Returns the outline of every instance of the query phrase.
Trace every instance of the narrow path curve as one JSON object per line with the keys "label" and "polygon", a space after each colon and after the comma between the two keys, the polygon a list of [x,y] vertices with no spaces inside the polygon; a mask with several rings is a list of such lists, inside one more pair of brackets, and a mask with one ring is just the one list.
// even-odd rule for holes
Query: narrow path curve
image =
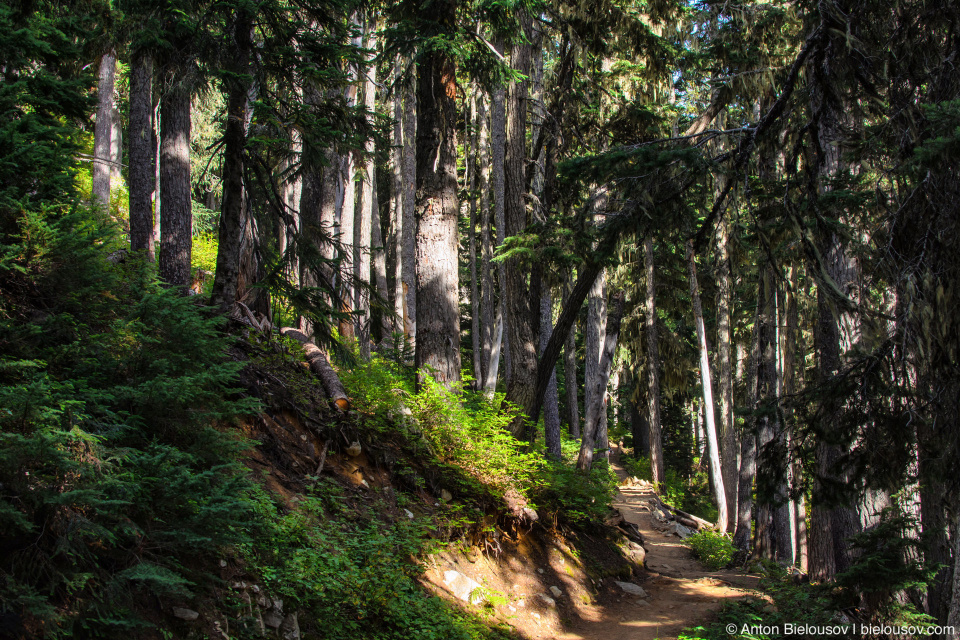
{"label": "narrow path curve", "polygon": [[[624,595],[616,601],[602,603],[573,629],[559,636],[557,640],[647,640],[676,638],[682,629],[709,621],[725,601],[745,597],[757,588],[759,577],[736,571],[706,571],[676,535],[667,532],[667,527],[656,519],[647,503],[655,494],[649,486],[636,484],[631,486],[622,485],[614,504],[627,521],[637,525],[644,538],[649,578],[640,584],[648,595],[647,599]],[[622,480],[627,474],[615,461],[612,466]]]}

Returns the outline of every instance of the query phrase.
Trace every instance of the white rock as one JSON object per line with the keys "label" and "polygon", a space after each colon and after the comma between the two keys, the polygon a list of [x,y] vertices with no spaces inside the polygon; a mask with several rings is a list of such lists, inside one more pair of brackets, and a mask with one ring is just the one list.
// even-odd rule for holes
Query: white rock
{"label": "white rock", "polygon": [[537,512],[525,506],[522,510],[523,515],[531,522],[536,522],[539,518]]}
{"label": "white rock", "polygon": [[648,595],[642,587],[633,583],[627,582],[615,581],[616,584],[626,593],[643,598],[648,597]]}
{"label": "white rock", "polygon": [[540,568],[538,568],[537,571],[539,574],[543,574],[544,573],[544,569]]}
{"label": "white rock", "polygon": [[271,611],[263,617],[263,621],[266,626],[272,629],[278,629],[283,622],[284,618],[276,612]]}
{"label": "white rock", "polygon": [[556,586],[551,586],[549,589],[552,594],[555,598],[559,598],[561,597],[563,593],[561,589]]}
{"label": "white rock", "polygon": [[223,568],[227,567],[227,563],[226,560],[221,559],[219,565],[220,563],[220,567]]}
{"label": "white rock", "polygon": [[684,539],[693,534],[692,530],[685,526],[675,521],[671,526],[670,533],[677,535],[679,538]]}
{"label": "white rock", "polygon": [[180,619],[187,621],[192,621],[198,619],[199,615],[197,611],[179,607],[173,607],[172,611],[174,616]]}
{"label": "white rock", "polygon": [[441,500],[445,502],[450,502],[453,498],[452,494],[447,490],[445,489],[441,491]]}
{"label": "white rock", "polygon": [[552,598],[544,594],[538,594],[538,597],[547,605],[551,607],[556,607],[556,601]]}
{"label": "white rock", "polygon": [[298,617],[296,613],[292,613],[286,616],[280,626],[279,631],[283,640],[300,640],[300,630],[298,622]]}
{"label": "white rock", "polygon": [[405,508],[403,510],[406,516],[410,519],[414,519],[414,514],[409,510]]}
{"label": "white rock", "polygon": [[474,604],[478,604],[484,602],[486,598],[478,591],[482,587],[479,583],[457,571],[453,570],[448,570],[444,572],[444,584],[448,586],[453,594],[460,600]]}

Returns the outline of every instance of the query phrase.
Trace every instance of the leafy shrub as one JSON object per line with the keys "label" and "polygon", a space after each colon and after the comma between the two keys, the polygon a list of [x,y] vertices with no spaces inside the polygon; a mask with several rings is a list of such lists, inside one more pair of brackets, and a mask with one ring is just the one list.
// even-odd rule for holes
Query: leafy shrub
{"label": "leafy shrub", "polygon": [[714,571],[721,569],[730,564],[736,552],[729,535],[715,531],[706,530],[695,533],[684,540],[692,549],[694,554],[709,570]]}
{"label": "leafy shrub", "polygon": [[525,446],[506,430],[516,412],[502,408],[502,394],[489,399],[482,394],[464,390],[461,385],[454,385],[449,390],[426,375],[419,391],[414,391],[413,376],[401,365],[377,355],[364,363],[356,353],[357,365],[342,372],[342,378],[355,408],[367,417],[367,424],[384,433],[395,433],[398,425],[412,446],[425,448],[437,465],[450,468],[456,478],[468,484],[463,489],[487,493],[499,499],[511,489],[528,499],[542,464],[540,455],[525,451]]}
{"label": "leafy shrub", "polygon": [[43,637],[110,636],[149,624],[131,613],[138,598],[150,596],[186,596],[207,578],[202,568],[221,546],[244,540],[249,512],[242,497],[250,486],[235,458],[243,443],[212,428],[216,422],[253,408],[252,404],[229,399],[229,389],[239,367],[224,356],[228,341],[199,307],[158,285],[148,265],[134,259],[127,265],[112,265],[105,257],[118,244],[118,233],[84,209],[66,213],[51,209],[21,215],[18,234],[4,237],[0,253],[0,398],[0,548],[4,548],[0,594],[3,612]]}
{"label": "leafy shrub", "polygon": [[652,481],[653,477],[651,463],[649,457],[644,457],[637,459],[631,456],[622,456],[620,462],[629,475],[643,480]]}
{"label": "leafy shrub", "polygon": [[[300,623],[306,632],[332,639],[400,640],[412,637],[428,640],[469,640],[501,636],[477,619],[424,592],[417,580],[422,569],[411,559],[428,546],[431,527],[427,521],[402,518],[393,523],[383,519],[384,505],[378,504],[362,512],[356,504],[346,509],[339,485],[321,480],[315,494],[300,501],[296,509],[286,515],[265,493],[259,493],[254,504],[261,528],[254,545],[247,545],[247,560],[261,573],[271,594],[278,594],[305,614]],[[252,631],[257,628],[251,619],[247,626]]]}

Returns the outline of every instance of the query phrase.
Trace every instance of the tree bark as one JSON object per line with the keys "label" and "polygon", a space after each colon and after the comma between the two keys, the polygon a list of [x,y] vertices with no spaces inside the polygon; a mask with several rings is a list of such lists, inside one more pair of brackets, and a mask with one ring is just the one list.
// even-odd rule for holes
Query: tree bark
{"label": "tree bark", "polygon": [[[791,264],[788,268],[787,285],[783,294],[784,329],[782,343],[782,397],[789,399],[796,393],[796,359],[799,313],[797,297],[798,269]],[[807,563],[806,536],[806,511],[802,492],[796,500],[791,498],[787,504],[792,524],[792,538],[794,542],[794,552],[791,563],[796,565],[805,571]],[[790,468],[790,485],[793,490],[801,483],[803,471],[801,462],[788,445],[787,452]],[[786,407],[783,409],[784,427],[789,438],[794,432],[794,418],[792,410]]]}
{"label": "tree bark", "polygon": [[[458,286],[458,227],[459,207],[457,194],[456,133],[456,99],[455,63],[449,53],[433,48],[421,57],[418,94],[416,207],[417,217],[417,320],[416,363],[418,370],[427,367],[440,383],[447,384],[458,382],[460,375],[459,291]],[[446,2],[434,7],[444,25],[455,21],[455,4]]]}
{"label": "tree bark", "polygon": [[697,278],[693,241],[687,240],[686,249],[691,295],[700,351],[700,363],[704,400],[705,427],[711,475],[715,500],[718,506],[718,528],[722,531],[726,531],[728,518],[726,497],[721,469],[719,446],[714,415],[714,406],[709,361],[709,356]]}
{"label": "tree bark", "polygon": [[130,76],[129,132],[128,136],[129,150],[129,206],[131,251],[144,251],[152,260],[154,251],[152,244],[153,226],[153,210],[152,197],[156,188],[155,175],[156,171],[153,144],[153,60],[148,54],[138,53],[132,58]]}
{"label": "tree bark", "polygon": [[481,304],[478,277],[476,228],[477,224],[477,204],[476,200],[477,184],[477,168],[476,157],[478,142],[477,135],[478,123],[476,90],[473,88],[470,100],[470,112],[465,120],[467,125],[468,154],[466,160],[466,187],[469,193],[469,212],[468,235],[471,316],[471,339],[473,374],[474,379],[473,386],[475,390],[481,390],[483,382],[483,363],[480,309]]}
{"label": "tree bark", "polygon": [[[564,366],[566,398],[569,424],[569,433],[572,438],[579,439],[581,435],[580,430],[579,396],[578,392],[579,386],[577,372],[576,349],[576,334],[572,325],[567,334],[564,344]],[[565,301],[569,299],[572,292],[573,282],[573,273],[572,268],[565,281]]]}
{"label": "tree bark", "polygon": [[[748,416],[746,420],[746,426],[741,436],[741,460],[738,483],[738,510],[737,525],[733,541],[735,546],[742,550],[749,550],[751,542],[751,528],[753,517],[753,485],[756,473],[757,435],[756,437],[756,417]],[[752,408],[756,406],[757,396],[757,371],[760,355],[759,319],[760,315],[760,307],[759,302],[755,316],[750,348],[746,369],[746,406]]]}
{"label": "tree bark", "polygon": [[224,137],[223,194],[219,224],[217,264],[212,290],[211,303],[225,313],[231,310],[237,298],[239,279],[241,247],[246,219],[244,209],[244,150],[246,143],[246,123],[251,81],[248,77],[250,56],[252,49],[252,17],[246,11],[239,13],[235,27],[234,41],[236,46],[234,54],[235,74],[228,84],[227,120]]}
{"label": "tree bark", "polygon": [[[497,86],[492,92],[491,119],[491,160],[492,186],[494,198],[494,221],[496,229],[496,247],[498,251],[502,246],[505,238],[505,158],[506,136],[506,91],[504,86]],[[498,308],[500,329],[495,332],[498,342],[494,348],[504,357],[504,379],[509,382],[512,373],[511,360],[508,343],[509,339],[506,324],[509,320],[506,309],[505,285],[506,281],[505,263],[501,261],[498,265],[498,276],[500,288],[500,295]],[[502,54],[503,46],[495,42],[495,46]],[[491,385],[496,386],[496,376]],[[492,369],[497,365],[490,364]],[[488,378],[488,389],[491,382]]]}
{"label": "tree bark", "polygon": [[[393,305],[395,319],[392,331],[396,333],[405,334],[405,326],[404,253],[404,194],[405,190],[403,170],[403,94],[404,80],[403,60],[399,56],[396,62],[395,81],[397,89],[392,101],[393,122],[391,148],[391,193],[390,220],[392,233],[394,260],[394,282]],[[394,345],[399,349],[401,345]]]}
{"label": "tree bark", "polygon": [[[529,407],[536,392],[537,370],[537,352],[534,340],[533,313],[530,290],[526,282],[526,269],[521,258],[515,256],[504,260],[505,282],[503,292],[506,302],[506,323],[511,366],[511,376],[508,382],[506,400],[520,407]],[[528,222],[525,198],[526,190],[526,146],[527,82],[523,80],[511,83],[508,94],[505,163],[505,193],[504,198],[505,232],[507,236],[519,235],[525,230]],[[525,76],[530,74],[531,50],[530,44],[520,43],[513,46],[511,63],[514,69]],[[522,416],[514,420],[509,429],[516,436],[521,436],[528,421]],[[525,10],[520,18],[525,34],[529,35],[532,22]],[[527,434],[532,440],[534,419],[530,417]]]}
{"label": "tree bark", "polygon": [[491,202],[489,189],[491,166],[491,155],[488,142],[490,128],[483,92],[477,98],[477,117],[479,128],[478,135],[480,211],[481,285],[481,329],[482,341],[481,368],[482,378],[479,383],[486,394],[491,395],[496,385],[496,375],[491,376],[491,370],[497,372],[497,364],[492,362],[495,336],[495,291],[494,272],[492,267],[493,247],[492,237]]}
{"label": "tree bark", "polygon": [[[561,457],[561,440],[557,380],[555,366],[548,384],[544,406],[544,420],[545,442],[548,455],[558,461]],[[541,297],[540,303],[541,325],[542,329],[540,337],[540,353],[544,351],[549,341],[552,325],[553,306],[551,294],[549,288],[544,288]]]}
{"label": "tree bark", "polygon": [[[361,204],[356,220],[354,243],[356,250],[356,258],[354,273],[357,283],[354,304],[357,311],[355,327],[361,353],[365,358],[370,356],[370,332],[371,326],[370,303],[372,218],[379,215],[374,209],[376,183],[375,178],[375,142],[371,136],[365,142],[366,156],[364,160],[363,177],[360,200]],[[374,61],[374,52],[376,48],[376,20],[369,16],[366,21],[366,32],[364,45],[369,51],[363,73],[364,108],[369,112],[367,124],[373,129],[375,122],[377,67]]]}
{"label": "tree bark", "polygon": [[329,398],[339,410],[346,411],[350,405],[349,400],[341,381],[331,366],[325,354],[315,344],[311,343],[307,335],[294,327],[284,327],[280,331],[283,335],[294,339],[302,344],[311,370],[320,380]]}
{"label": "tree bark", "polygon": [[111,155],[113,128],[114,91],[116,66],[116,52],[112,49],[102,55],[99,67],[98,98],[98,106],[94,132],[94,157],[92,169],[92,202],[101,206],[106,210],[110,208]]}
{"label": "tree bark", "polygon": [[590,291],[588,298],[588,306],[584,331],[584,404],[585,418],[587,422],[596,418],[590,415],[590,408],[597,406],[593,395],[596,389],[595,383],[599,370],[599,366],[605,333],[606,313],[606,301],[604,297],[605,275],[605,270],[598,277]]}
{"label": "tree bark", "polygon": [[186,293],[191,284],[192,216],[190,150],[191,122],[191,96],[189,88],[176,81],[161,99],[161,147],[160,151],[161,233],[159,264],[159,274],[161,281]]}
{"label": "tree bark", "polygon": [[[625,305],[625,297],[622,289],[611,296],[610,305],[613,311],[608,315],[602,353],[596,378],[592,383],[595,387],[592,394],[593,402],[585,407],[586,419],[577,464],[577,468],[583,471],[589,471],[592,465],[594,455],[595,441],[601,410],[603,410],[603,393],[608,383],[618,341],[621,321]],[[592,384],[587,379],[586,384]]]}
{"label": "tree bark", "polygon": [[727,532],[732,533],[736,531],[739,465],[739,445],[734,420],[731,317],[732,290],[729,245],[730,222],[725,217],[718,226],[718,260],[717,279],[718,295],[717,302],[719,375],[721,460],[728,515]]}
{"label": "tree bark", "polygon": [[652,482],[657,485],[665,481],[665,472],[663,455],[660,417],[659,352],[656,301],[655,294],[656,290],[653,239],[648,235],[644,240],[646,283],[646,323],[648,420]]}
{"label": "tree bark", "polygon": [[411,61],[409,75],[403,86],[403,139],[402,160],[403,164],[402,229],[401,239],[402,245],[402,283],[405,301],[404,320],[404,331],[411,348],[415,348],[417,332],[417,300],[416,295],[417,269],[416,265],[417,253],[416,187],[417,175],[417,137],[418,115],[417,110],[416,75]]}

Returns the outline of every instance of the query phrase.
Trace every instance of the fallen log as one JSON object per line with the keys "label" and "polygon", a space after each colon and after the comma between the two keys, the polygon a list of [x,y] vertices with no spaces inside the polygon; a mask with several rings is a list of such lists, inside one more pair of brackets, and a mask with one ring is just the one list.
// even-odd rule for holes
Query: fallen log
{"label": "fallen log", "polygon": [[350,403],[345,390],[338,376],[329,363],[325,354],[301,331],[292,327],[284,327],[279,331],[282,335],[292,338],[301,343],[311,370],[319,379],[328,396],[340,411],[345,412],[350,408]]}
{"label": "fallen log", "polygon": [[659,496],[654,496],[658,506],[672,514],[679,523],[696,530],[710,530],[716,528],[714,524],[688,513],[668,505],[662,501]]}

